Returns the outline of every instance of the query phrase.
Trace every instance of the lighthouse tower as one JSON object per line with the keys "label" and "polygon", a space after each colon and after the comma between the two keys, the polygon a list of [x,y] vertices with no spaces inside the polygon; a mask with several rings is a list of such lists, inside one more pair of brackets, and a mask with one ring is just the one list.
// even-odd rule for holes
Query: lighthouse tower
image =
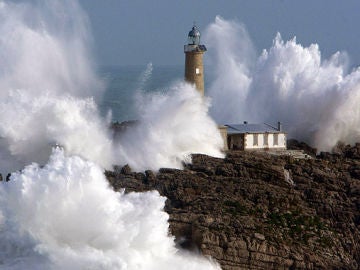
{"label": "lighthouse tower", "polygon": [[205,45],[200,45],[200,33],[196,26],[194,25],[188,35],[188,44],[184,45],[185,61],[185,80],[195,85],[197,89],[203,97],[204,94],[204,83],[203,60],[203,55],[207,50]]}

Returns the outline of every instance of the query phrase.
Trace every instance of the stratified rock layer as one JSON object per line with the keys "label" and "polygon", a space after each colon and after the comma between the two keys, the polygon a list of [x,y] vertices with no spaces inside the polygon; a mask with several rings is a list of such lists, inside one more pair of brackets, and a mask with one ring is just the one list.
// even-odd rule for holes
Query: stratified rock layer
{"label": "stratified rock layer", "polygon": [[198,249],[202,254],[213,256],[225,270],[236,269],[360,269],[360,145],[353,147],[343,147],[335,154],[322,153],[317,159],[297,159],[287,156],[275,156],[262,152],[229,152],[224,160],[201,155],[193,155],[193,163],[186,165],[184,170],[162,169],[157,173],[150,171],[143,173],[135,173],[127,166],[106,174],[115,191],[124,188],[126,192],[151,190],[155,189],[168,198],[165,209],[170,215],[170,230],[182,247],[190,249]]}

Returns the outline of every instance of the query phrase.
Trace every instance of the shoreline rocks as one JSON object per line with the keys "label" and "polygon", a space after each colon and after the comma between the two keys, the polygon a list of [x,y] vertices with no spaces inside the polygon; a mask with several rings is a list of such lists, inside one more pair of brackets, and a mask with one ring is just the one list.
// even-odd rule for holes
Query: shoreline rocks
{"label": "shoreline rocks", "polygon": [[114,172],[106,171],[107,178],[115,190],[123,189],[127,192],[135,191],[139,192],[156,189],[162,195],[167,197],[165,211],[169,213],[170,232],[175,236],[179,246],[189,249],[196,249],[205,255],[210,255],[218,261],[224,270],[243,269],[359,269],[360,255],[360,165],[360,143],[353,147],[343,147],[341,151],[335,154],[321,154],[311,159],[294,159],[284,156],[276,156],[263,152],[228,152],[225,160],[198,154],[193,155],[193,162],[185,166],[184,170],[162,169],[157,173],[150,171],[143,173],[132,172],[128,166]]}

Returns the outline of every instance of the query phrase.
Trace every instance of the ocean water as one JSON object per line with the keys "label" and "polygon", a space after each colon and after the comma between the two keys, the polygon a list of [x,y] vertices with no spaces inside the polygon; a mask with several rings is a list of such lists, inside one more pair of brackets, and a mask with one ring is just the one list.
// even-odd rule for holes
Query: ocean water
{"label": "ocean water", "polygon": [[[3,175],[11,174],[10,182],[0,182],[0,269],[5,270],[82,270],[86,269],[99,270],[148,270],[157,269],[197,270],[220,269],[217,263],[195,254],[189,254],[177,249],[174,239],[169,233],[168,215],[163,211],[165,200],[158,192],[134,193],[115,192],[109,185],[104,173],[104,169],[112,169],[114,164],[122,165],[127,164],[139,171],[164,167],[180,168],[183,161],[189,158],[190,153],[197,152],[221,156],[221,138],[217,133],[216,125],[207,114],[209,105],[191,86],[177,79],[183,74],[174,67],[158,68],[148,64],[143,67],[107,68],[99,72],[95,70],[89,45],[91,33],[86,15],[76,0],[51,0],[25,1],[1,1],[0,8],[0,97],[0,171]],[[139,119],[139,125],[125,133],[117,141],[109,128],[111,119],[120,120]],[[109,108],[113,111],[112,119],[108,118]]]}
{"label": "ocean water", "polygon": [[138,116],[136,110],[134,109],[135,97],[138,91],[149,92],[147,93],[155,92],[166,93],[174,82],[182,80],[184,76],[184,65],[161,66],[153,65],[150,63],[147,65],[125,66],[104,66],[99,69],[99,75],[105,82],[106,90],[100,103],[99,106],[101,113],[104,117],[111,109],[112,115],[112,121],[116,121],[120,122],[124,121],[137,119]]}
{"label": "ocean water", "polygon": [[[54,0],[20,1],[0,3],[0,76],[0,172],[4,175],[12,173],[10,182],[0,184],[0,269],[12,270],[105,269],[109,270],[128,269],[148,270],[155,269],[220,269],[213,261],[194,255],[185,254],[176,248],[173,237],[168,235],[168,216],[163,210],[165,199],[156,192],[126,194],[112,191],[104,175],[104,169],[113,169],[112,165],[130,165],[135,171],[156,170],[162,167],[181,168],[183,162],[190,162],[191,153],[201,153],[222,158],[222,140],[215,123],[258,122],[275,123],[280,120],[290,136],[302,139],[321,150],[330,150],[339,140],[349,143],[360,141],[360,68],[349,70],[346,53],[336,53],[328,59],[323,59],[318,44],[305,47],[297,43],[295,38],[287,41],[276,35],[272,46],[257,54],[244,25],[218,17],[203,32],[203,42],[207,45],[205,86],[207,98],[203,99],[192,86],[183,82],[183,66],[159,67],[150,63],[136,67],[105,67],[96,72],[89,47],[91,33],[86,15],[76,0]],[[138,125],[126,131],[121,138],[115,139],[108,127],[111,121],[121,121],[139,119]]]}

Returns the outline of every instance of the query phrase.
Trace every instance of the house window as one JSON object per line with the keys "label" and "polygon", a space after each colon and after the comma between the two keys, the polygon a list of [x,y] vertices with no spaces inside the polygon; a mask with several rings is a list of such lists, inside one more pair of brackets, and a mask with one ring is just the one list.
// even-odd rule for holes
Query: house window
{"label": "house window", "polygon": [[273,144],[276,145],[278,145],[278,134],[274,134],[273,137],[274,135],[274,140]]}
{"label": "house window", "polygon": [[257,146],[258,144],[258,134],[253,134],[253,146]]}
{"label": "house window", "polygon": [[268,133],[265,133],[264,136],[264,145],[267,146],[268,146]]}

